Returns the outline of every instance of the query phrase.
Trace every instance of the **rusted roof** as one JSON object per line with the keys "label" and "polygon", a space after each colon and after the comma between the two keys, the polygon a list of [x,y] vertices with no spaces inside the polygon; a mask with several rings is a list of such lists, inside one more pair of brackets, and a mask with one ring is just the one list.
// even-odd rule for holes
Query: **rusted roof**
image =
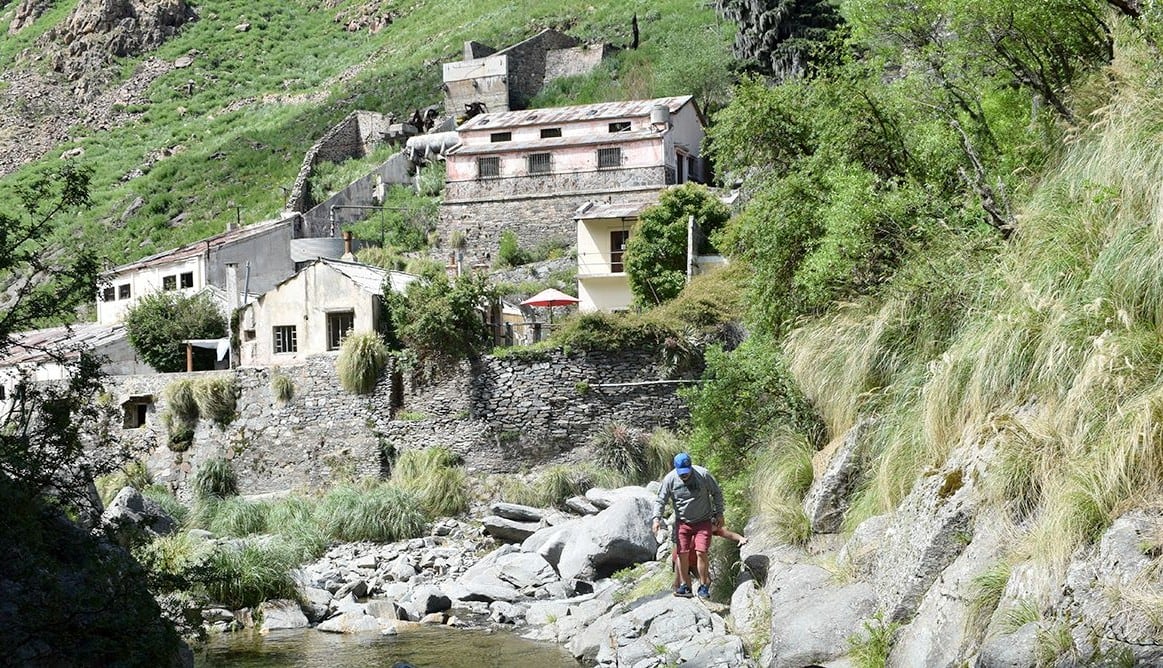
{"label": "rusted roof", "polygon": [[298,214],[294,216],[272,221],[261,222],[253,225],[232,230],[178,248],[165,251],[143,258],[134,262],[117,266],[105,274],[114,275],[129,271],[173,262],[197,256],[209,250],[216,249],[244,239],[270,231],[284,224],[293,224],[294,219]]}
{"label": "rusted roof", "polygon": [[538,125],[555,125],[574,122],[607,119],[626,119],[640,117],[648,117],[655,106],[666,105],[673,114],[694,99],[690,95],[684,96],[580,105],[522,110],[481,114],[470,119],[458,128],[459,132]]}
{"label": "rusted roof", "polygon": [[55,361],[53,353],[66,359],[76,359],[78,349],[85,349],[94,351],[105,345],[117,342],[127,336],[123,325],[103,325],[96,323],[81,323],[72,325],[17,333],[12,334],[8,354],[0,358],[0,367],[14,366],[19,364],[40,363]]}

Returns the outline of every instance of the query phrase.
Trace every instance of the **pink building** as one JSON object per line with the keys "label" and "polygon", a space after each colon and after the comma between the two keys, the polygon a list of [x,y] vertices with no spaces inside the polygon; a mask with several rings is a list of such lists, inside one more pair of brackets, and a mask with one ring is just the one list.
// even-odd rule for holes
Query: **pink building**
{"label": "pink building", "polygon": [[481,114],[459,127],[460,144],[446,155],[447,179],[441,217],[441,239],[448,240],[456,231],[463,235],[470,250],[481,256],[495,251],[499,234],[508,228],[515,232],[521,244],[529,247],[549,240],[572,244],[577,233],[572,213],[585,202],[627,205],[655,201],[661,188],[689,181],[705,182],[709,176],[699,150],[704,134],[702,117],[691,96]]}

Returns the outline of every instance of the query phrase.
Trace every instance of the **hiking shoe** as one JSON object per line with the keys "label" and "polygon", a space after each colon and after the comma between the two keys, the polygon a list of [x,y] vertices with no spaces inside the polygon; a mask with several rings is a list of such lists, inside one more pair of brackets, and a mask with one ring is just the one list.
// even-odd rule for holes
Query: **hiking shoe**
{"label": "hiking shoe", "polygon": [[673,594],[677,597],[691,598],[692,594],[691,590],[689,586],[685,584],[680,584]]}
{"label": "hiking shoe", "polygon": [[710,599],[709,588],[707,585],[704,584],[699,586],[698,591],[698,597],[702,599]]}

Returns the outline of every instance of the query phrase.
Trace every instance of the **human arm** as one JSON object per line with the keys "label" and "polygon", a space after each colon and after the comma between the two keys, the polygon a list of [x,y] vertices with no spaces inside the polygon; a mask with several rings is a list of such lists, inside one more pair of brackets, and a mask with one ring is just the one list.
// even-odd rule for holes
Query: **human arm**
{"label": "human arm", "polygon": [[708,473],[707,478],[709,485],[712,509],[712,517],[715,524],[721,528],[724,524],[725,506],[722,491],[714,476]]}
{"label": "human arm", "polygon": [[658,493],[654,501],[652,528],[655,533],[659,532],[663,510],[665,505],[670,498],[670,485],[668,480],[669,474],[663,476]]}

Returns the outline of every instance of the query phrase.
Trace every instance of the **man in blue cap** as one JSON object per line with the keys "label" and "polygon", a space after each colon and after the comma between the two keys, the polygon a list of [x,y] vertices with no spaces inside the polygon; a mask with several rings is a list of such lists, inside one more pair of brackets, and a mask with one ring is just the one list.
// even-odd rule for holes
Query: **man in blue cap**
{"label": "man in blue cap", "polygon": [[712,535],[716,527],[722,526],[724,506],[721,489],[713,476],[705,468],[693,465],[689,454],[684,452],[674,456],[674,469],[663,477],[654,508],[653,528],[655,532],[659,531],[663,508],[669,499],[674,509],[677,532],[679,571],[681,582],[675,591],[675,596],[691,597],[690,556],[694,551],[700,583],[698,594],[700,598],[709,598],[709,568],[707,556]]}

